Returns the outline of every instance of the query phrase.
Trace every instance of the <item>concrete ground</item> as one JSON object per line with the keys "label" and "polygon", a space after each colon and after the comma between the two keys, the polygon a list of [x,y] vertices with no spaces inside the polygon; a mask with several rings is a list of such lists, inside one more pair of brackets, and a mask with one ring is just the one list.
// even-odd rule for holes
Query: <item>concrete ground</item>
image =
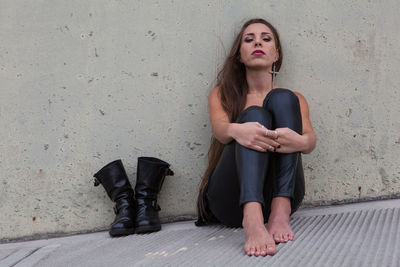
{"label": "concrete ground", "polygon": [[42,240],[14,243],[0,244],[0,266],[148,266],[276,266],[400,266],[400,199],[305,209],[300,210],[292,216],[291,222],[295,235],[295,241],[277,245],[277,252],[274,256],[260,257],[248,257],[243,252],[244,236],[243,228],[228,228],[221,226],[196,227],[192,221],[165,224],[160,232],[142,235],[134,235],[118,238],[110,238],[107,232],[102,232]]}

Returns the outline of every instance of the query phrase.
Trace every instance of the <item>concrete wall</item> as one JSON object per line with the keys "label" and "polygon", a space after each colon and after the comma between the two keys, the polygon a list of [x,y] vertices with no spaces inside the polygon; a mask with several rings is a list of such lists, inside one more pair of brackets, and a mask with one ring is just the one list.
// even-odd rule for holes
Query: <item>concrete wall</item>
{"label": "concrete wall", "polygon": [[400,24],[398,1],[260,1],[152,1],[103,0],[83,1],[30,1],[0,0],[0,240],[56,233],[83,232],[106,228],[113,219],[112,205],[102,187],[93,188],[92,175],[109,161],[121,158],[134,185],[137,156],[156,156],[170,163],[176,175],[166,179],[159,201],[163,220],[189,218],[195,214],[195,201],[200,178],[204,170],[211,131],[207,111],[207,97],[235,33],[246,19],[259,16],[269,19],[280,30],[285,56],[278,85],[302,92],[309,101],[312,122],[318,137],[318,146],[313,153],[304,157],[307,190],[305,204],[311,205],[385,197],[399,196],[400,188],[400,94],[397,89],[400,82],[400,40],[397,29]]}

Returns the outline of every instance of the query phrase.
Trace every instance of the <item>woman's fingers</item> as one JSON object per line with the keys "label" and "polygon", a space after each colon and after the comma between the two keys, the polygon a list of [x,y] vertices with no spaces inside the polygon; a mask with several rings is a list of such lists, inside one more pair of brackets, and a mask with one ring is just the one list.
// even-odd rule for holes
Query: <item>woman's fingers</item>
{"label": "woman's fingers", "polygon": [[269,138],[275,140],[279,137],[279,133],[278,130],[271,130],[267,128],[265,128],[264,126],[260,128],[259,132],[261,136],[264,136]]}
{"label": "woman's fingers", "polygon": [[261,124],[258,122],[256,122],[256,125],[261,128],[264,128],[265,130],[265,126]]}
{"label": "woman's fingers", "polygon": [[265,151],[275,152],[277,148],[275,145],[263,142],[256,142],[251,148],[261,152],[267,152]]}
{"label": "woman's fingers", "polygon": [[279,136],[279,134],[277,130],[272,130],[265,128],[265,136],[273,139],[277,139]]}
{"label": "woman's fingers", "polygon": [[258,144],[266,144],[263,146],[268,145],[269,145],[273,147],[277,147],[277,149],[280,145],[280,143],[279,143],[275,140],[274,139],[263,136],[258,136],[260,137],[257,137],[256,141],[260,143]]}
{"label": "woman's fingers", "polygon": [[[265,152],[267,151],[274,152],[281,146],[276,140],[277,133],[276,130],[270,130],[266,128],[261,124],[257,122],[250,122],[242,124],[246,126],[249,131],[248,134],[236,140],[241,144],[251,149],[261,152]],[[256,129],[253,128],[255,125]]]}
{"label": "woman's fingers", "polygon": [[254,150],[255,150],[259,152],[266,152],[266,149],[261,146],[255,145],[251,145],[247,147]]}

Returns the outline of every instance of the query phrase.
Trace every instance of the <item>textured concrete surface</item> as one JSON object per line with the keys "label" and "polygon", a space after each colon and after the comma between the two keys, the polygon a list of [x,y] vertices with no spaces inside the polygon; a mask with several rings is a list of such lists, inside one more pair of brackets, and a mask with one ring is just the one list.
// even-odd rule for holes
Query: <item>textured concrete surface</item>
{"label": "textured concrete surface", "polygon": [[319,139],[317,149],[304,158],[307,191],[304,204],[312,205],[400,196],[400,133],[399,54],[400,38],[397,33],[399,2],[394,0],[382,1],[260,1],[140,1],[112,0],[80,1],[23,1],[1,0],[0,5],[0,128],[0,240],[57,233],[83,232],[104,229],[113,219],[112,205],[102,188],[94,188],[91,181],[93,173],[112,160],[122,158],[133,185],[135,181],[136,157],[141,156],[156,156],[170,163],[176,175],[167,179],[159,199],[163,221],[193,217],[198,184],[204,170],[211,131],[207,113],[207,97],[234,35],[244,20],[259,16],[269,19],[280,30],[285,57],[278,85],[301,92],[309,101],[312,122]]}
{"label": "textured concrete surface", "polygon": [[143,235],[132,235],[120,238],[110,238],[107,232],[102,232],[68,237],[0,245],[0,266],[39,266],[43,267],[52,266],[193,266],[309,266],[352,266],[382,266],[395,267],[400,266],[400,230],[399,226],[400,214],[400,200],[392,200],[301,210],[293,215],[291,222],[295,233],[295,240],[286,244],[277,244],[277,252],[274,256],[260,257],[248,257],[243,252],[244,234],[243,229],[228,228],[220,226],[195,227],[193,221],[163,225],[161,232]]}

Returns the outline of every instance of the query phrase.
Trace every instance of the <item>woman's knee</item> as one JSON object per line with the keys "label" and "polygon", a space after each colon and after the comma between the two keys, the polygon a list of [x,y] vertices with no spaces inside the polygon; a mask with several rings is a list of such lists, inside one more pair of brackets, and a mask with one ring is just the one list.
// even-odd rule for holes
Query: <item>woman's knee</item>
{"label": "woman's knee", "polygon": [[272,122],[272,118],[270,113],[262,107],[258,106],[251,106],[241,112],[238,118],[237,122],[241,123],[250,122],[258,122],[268,128]]}
{"label": "woman's knee", "polygon": [[287,109],[288,107],[292,107],[299,108],[299,100],[296,94],[291,91],[292,90],[280,88],[276,88],[271,91],[265,98],[263,103],[263,107],[269,108],[267,107],[280,108]]}

